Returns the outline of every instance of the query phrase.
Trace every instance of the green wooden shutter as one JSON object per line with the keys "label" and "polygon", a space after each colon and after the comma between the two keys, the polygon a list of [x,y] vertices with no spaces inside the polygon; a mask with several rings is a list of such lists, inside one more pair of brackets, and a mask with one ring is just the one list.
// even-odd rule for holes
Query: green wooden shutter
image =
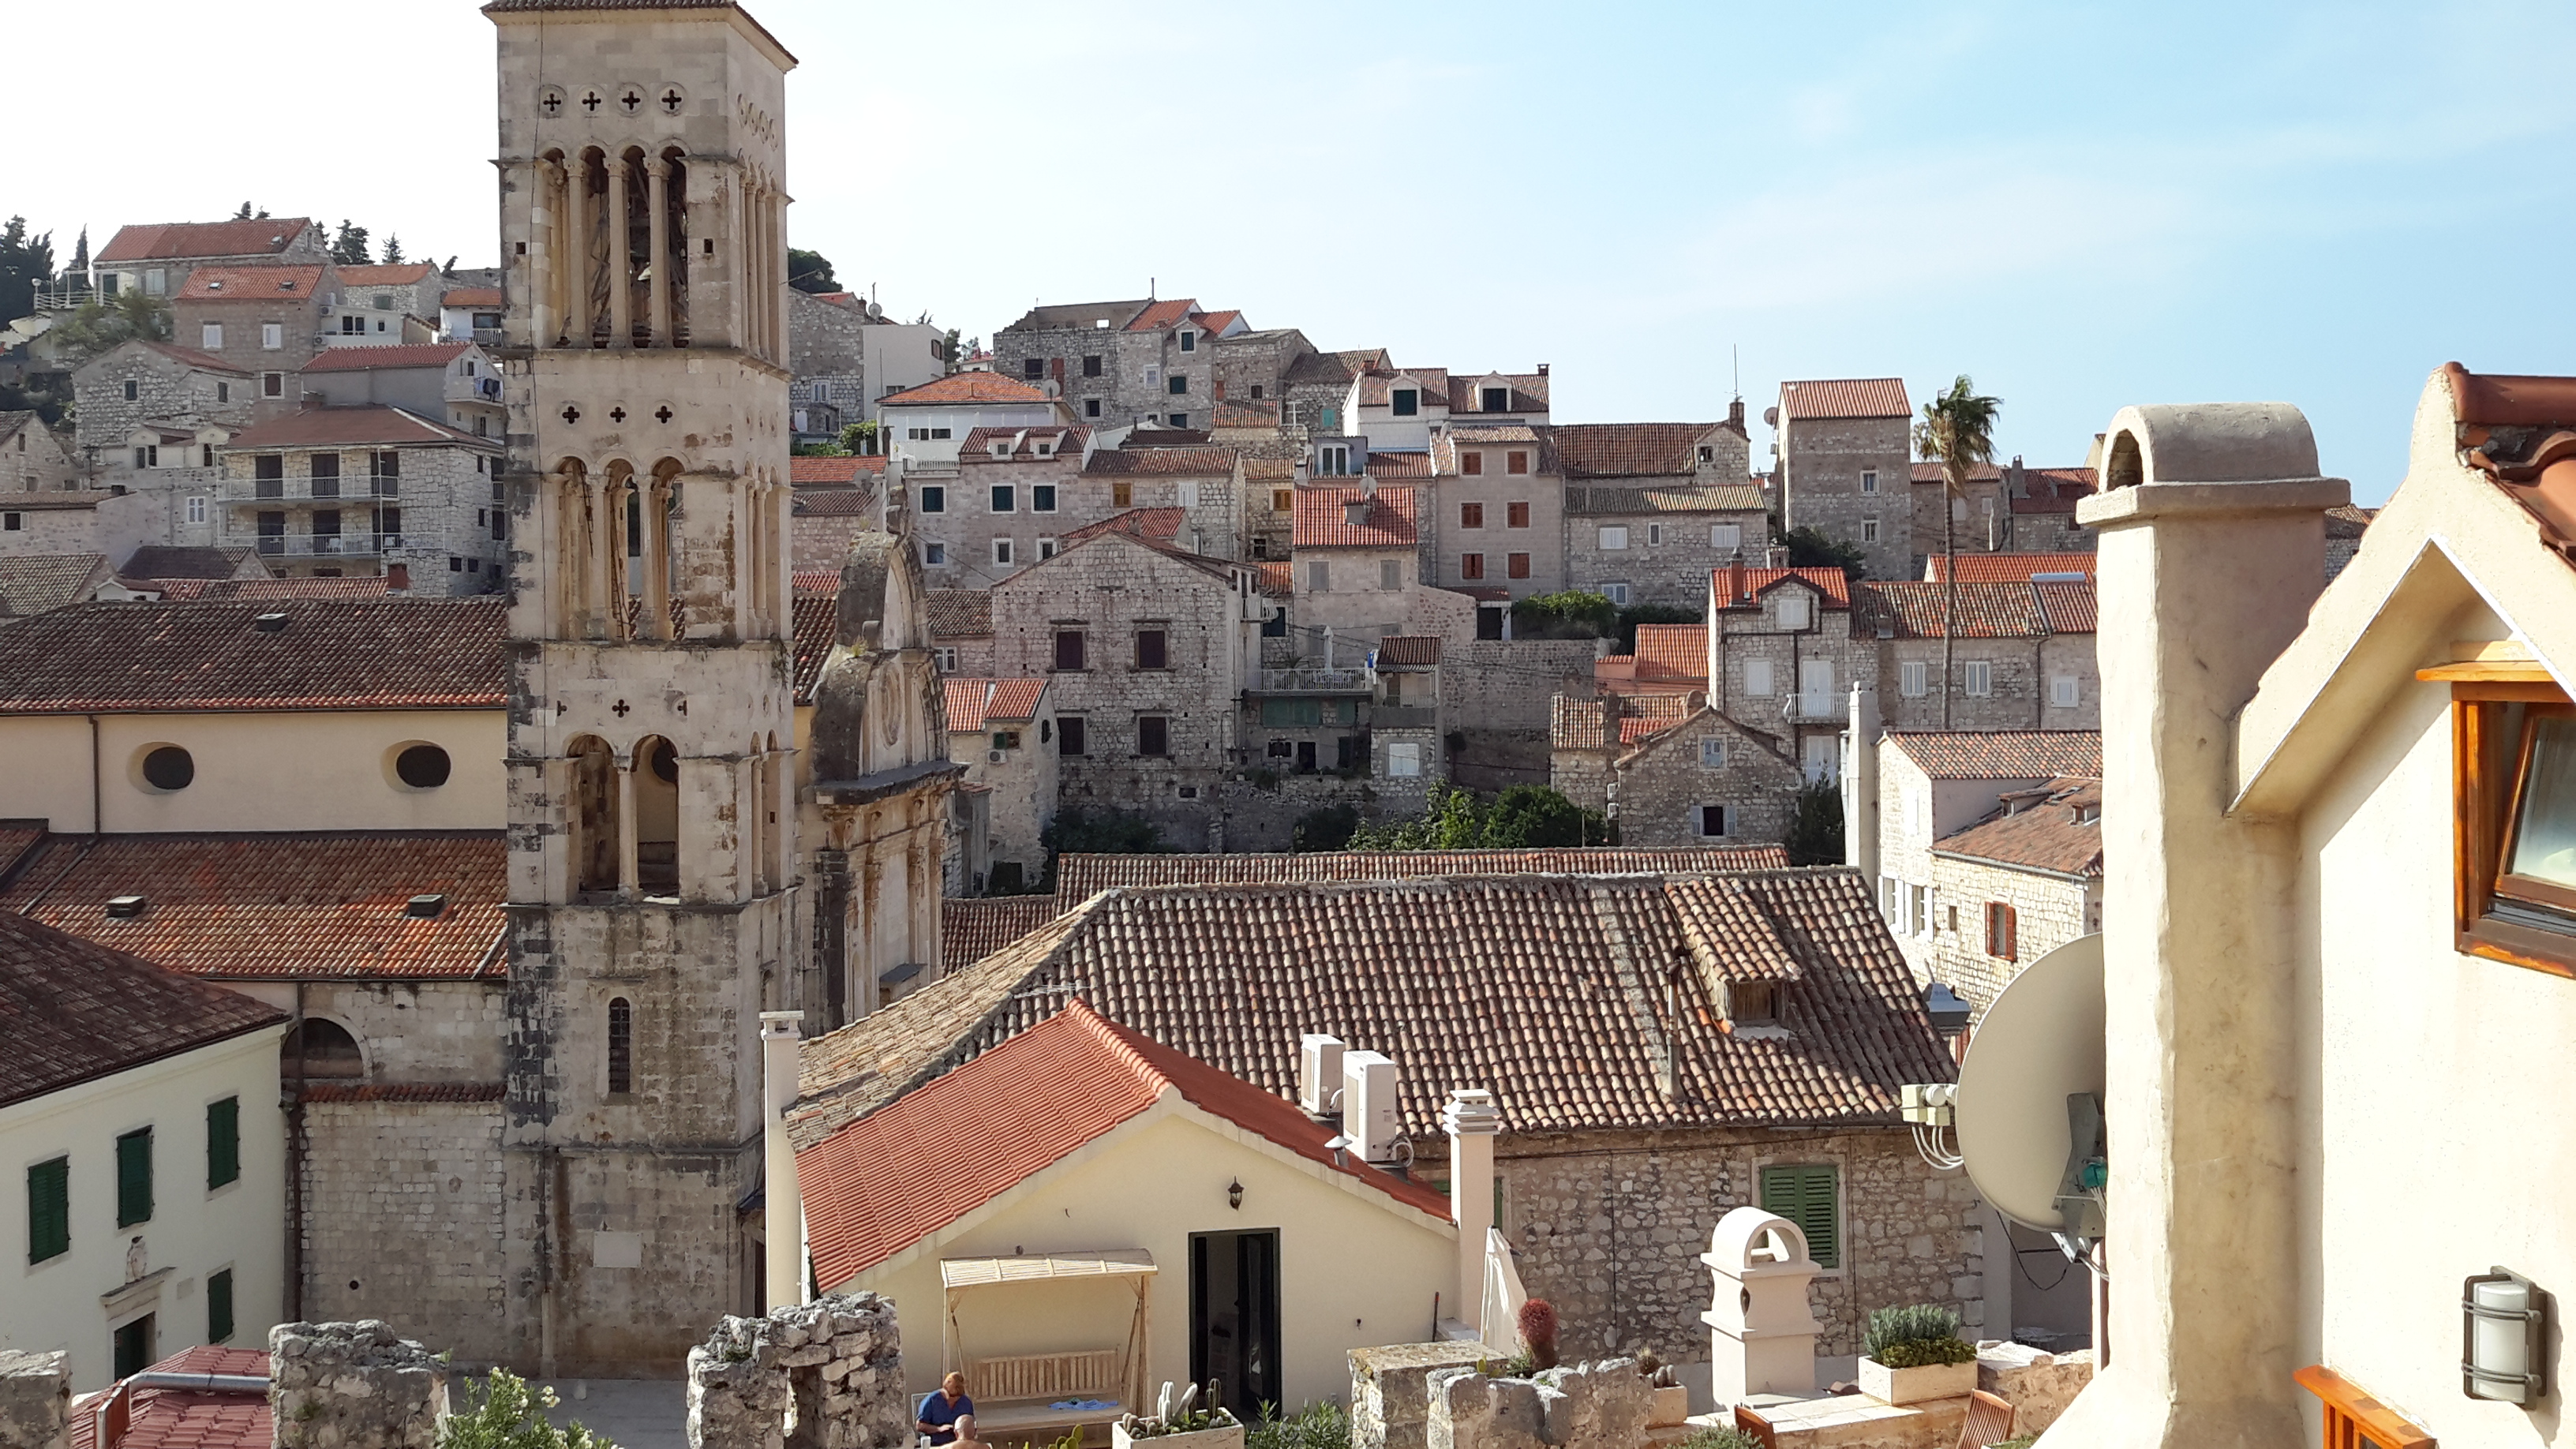
{"label": "green wooden shutter", "polygon": [[210,1191],[238,1180],[240,1172],[239,1098],[231,1097],[209,1104],[207,1111],[208,1187]]}
{"label": "green wooden shutter", "polygon": [[117,1177],[117,1223],[120,1228],[149,1221],[153,1214],[152,1130],[145,1128],[119,1136],[116,1140]]}
{"label": "green wooden shutter", "polygon": [[206,1281],[208,1323],[207,1343],[220,1344],[229,1339],[235,1331],[232,1270],[224,1269],[209,1274]]}
{"label": "green wooden shutter", "polygon": [[66,1156],[29,1166],[27,1179],[29,1212],[29,1263],[41,1263],[68,1251],[70,1239],[69,1196],[69,1162]]}
{"label": "green wooden shutter", "polygon": [[1837,1170],[1831,1163],[1764,1167],[1759,1177],[1762,1210],[1795,1222],[1805,1234],[1811,1259],[1824,1268],[1839,1268],[1839,1223],[1837,1207]]}

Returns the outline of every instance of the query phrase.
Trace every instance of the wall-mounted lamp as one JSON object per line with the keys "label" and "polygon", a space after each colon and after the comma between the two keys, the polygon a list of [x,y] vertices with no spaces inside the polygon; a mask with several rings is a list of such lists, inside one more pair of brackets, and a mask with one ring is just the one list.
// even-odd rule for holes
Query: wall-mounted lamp
{"label": "wall-mounted lamp", "polygon": [[1239,1178],[1230,1182],[1226,1194],[1229,1207],[1234,1210],[1240,1210],[1244,1194],[1244,1190]]}
{"label": "wall-mounted lamp", "polygon": [[1973,1010],[1969,1003],[1959,997],[1944,983],[1935,982],[1925,992],[1926,1011],[1935,1030],[1945,1037],[1954,1036],[1969,1025]]}
{"label": "wall-mounted lamp", "polygon": [[2546,1380],[2549,1296],[2528,1279],[2497,1266],[2489,1274],[2469,1276],[2463,1287],[2463,1389],[2469,1397],[2528,1405],[2537,1404],[2549,1392]]}

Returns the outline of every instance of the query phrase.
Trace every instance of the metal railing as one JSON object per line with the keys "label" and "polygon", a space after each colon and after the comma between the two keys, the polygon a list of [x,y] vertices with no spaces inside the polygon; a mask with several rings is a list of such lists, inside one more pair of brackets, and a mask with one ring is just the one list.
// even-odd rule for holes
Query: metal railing
{"label": "metal railing", "polygon": [[351,533],[335,535],[258,535],[254,541],[258,554],[268,557],[372,557],[404,547],[402,533]]}
{"label": "metal railing", "polygon": [[1258,691],[1266,693],[1368,693],[1372,688],[1369,670],[1358,668],[1301,667],[1265,668],[1258,671]]}
{"label": "metal railing", "polygon": [[331,491],[315,491],[312,485],[317,481],[327,486],[335,480],[298,477],[282,479],[228,478],[222,483],[223,495],[228,502],[312,503],[330,504],[400,499],[400,477],[377,478],[367,475],[342,477]]}

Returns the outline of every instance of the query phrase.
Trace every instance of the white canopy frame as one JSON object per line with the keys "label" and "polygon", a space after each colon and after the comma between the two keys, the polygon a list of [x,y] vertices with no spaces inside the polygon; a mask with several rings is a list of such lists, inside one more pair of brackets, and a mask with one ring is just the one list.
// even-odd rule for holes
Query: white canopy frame
{"label": "white canopy frame", "polygon": [[[1043,1282],[1124,1277],[1134,1282],[1135,1303],[1122,1360],[1122,1382],[1118,1402],[1128,1410],[1138,1410],[1143,1403],[1150,1339],[1150,1285],[1159,1269],[1147,1249],[1131,1248],[1090,1252],[942,1259],[939,1266],[945,1301],[942,1372],[961,1371],[967,1361],[957,1310],[962,1296],[977,1289]],[[1097,1415],[1066,1414],[1063,1422],[1090,1421]],[[978,1415],[979,1432],[986,1416]],[[970,1384],[970,1394],[983,1386]]]}

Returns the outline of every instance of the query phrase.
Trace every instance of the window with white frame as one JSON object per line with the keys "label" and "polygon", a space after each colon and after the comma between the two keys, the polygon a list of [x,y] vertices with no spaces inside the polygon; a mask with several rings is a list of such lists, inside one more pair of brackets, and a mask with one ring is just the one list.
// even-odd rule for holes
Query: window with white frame
{"label": "window with white frame", "polygon": [[1699,761],[1702,767],[1712,769],[1723,769],[1727,762],[1726,741],[1722,738],[1712,737],[1702,739],[1699,743]]}
{"label": "window with white frame", "polygon": [[1161,370],[1159,366],[1150,365],[1144,368],[1144,381],[1147,386],[1160,386],[1162,379]]}
{"label": "window with white frame", "polygon": [[2052,706],[2059,708],[2074,708],[2080,703],[2080,680],[2075,676],[2059,675],[2052,677],[2050,684],[2050,697]]}
{"label": "window with white frame", "polygon": [[1712,547],[1722,551],[1731,551],[1741,548],[1743,541],[1743,530],[1740,524],[1721,523],[1710,525],[1710,543]]}
{"label": "window with white frame", "polygon": [[954,673],[958,666],[958,654],[955,646],[934,646],[933,651],[936,668],[945,673]]}
{"label": "window with white frame", "polygon": [[1878,519],[1863,519],[1861,526],[1861,542],[1866,543],[1877,543],[1880,539],[1880,524]]}
{"label": "window with white frame", "polygon": [[998,566],[1010,566],[1014,560],[1014,541],[1009,538],[993,538],[991,542],[993,563]]}
{"label": "window with white frame", "polygon": [[1324,445],[1318,447],[1318,457],[1315,472],[1320,476],[1348,476],[1350,472],[1350,449],[1348,445]]}
{"label": "window with white frame", "polygon": [[1421,747],[1415,743],[1395,743],[1388,746],[1388,773],[1390,777],[1403,778],[1415,778],[1421,775]]}
{"label": "window with white frame", "polygon": [[1985,697],[1993,694],[1993,667],[1990,661],[1974,660],[1963,663],[1963,692],[1970,697]]}
{"label": "window with white frame", "polygon": [[284,329],[282,324],[268,323],[262,325],[262,349],[267,350],[281,350],[284,345]]}
{"label": "window with white frame", "polygon": [[1178,334],[1179,350],[1185,352],[1195,352],[1198,334],[1194,331],[1183,329]]}
{"label": "window with white frame", "polygon": [[186,521],[192,525],[201,525],[207,522],[208,514],[208,501],[205,496],[197,495],[186,498]]}
{"label": "window with white frame", "polygon": [[1016,511],[1016,486],[1007,484],[1000,484],[989,487],[989,507],[991,512],[997,514],[1008,514]]}
{"label": "window with white frame", "polygon": [[939,514],[945,512],[945,485],[923,485],[917,492],[917,506],[919,511],[925,514]]}
{"label": "window with white frame", "polygon": [[1630,603],[1630,585],[1625,582],[1611,582],[1603,585],[1603,593],[1614,605],[1625,607]]}
{"label": "window with white frame", "polygon": [[1607,551],[1617,551],[1626,550],[1629,546],[1629,529],[1624,526],[1600,526],[1598,533],[1598,544],[1601,549]]}
{"label": "window with white frame", "polygon": [[1744,691],[1748,696],[1760,698],[1771,697],[1774,688],[1773,669],[1771,661],[1759,659],[1746,660],[1743,671]]}
{"label": "window with white frame", "polygon": [[1664,529],[1662,524],[1648,524],[1647,529],[1647,542],[1649,546],[1660,546],[1664,540]]}
{"label": "window with white frame", "polygon": [[1041,535],[1037,540],[1037,557],[1042,561],[1057,557],[1059,545],[1056,537]]}
{"label": "window with white frame", "polygon": [[1809,627],[1811,622],[1809,596],[1792,589],[1783,591],[1778,602],[1778,626],[1785,630],[1801,630]]}
{"label": "window with white frame", "polygon": [[929,541],[924,544],[924,561],[926,566],[941,566],[945,564],[945,544],[937,541]]}
{"label": "window with white frame", "polygon": [[1037,484],[1031,486],[1030,508],[1032,512],[1043,513],[1051,513],[1057,510],[1057,486],[1050,484]]}
{"label": "window with white frame", "polygon": [[1861,477],[1861,492],[1865,494],[1876,494],[1879,490],[1879,476],[1877,471],[1873,469],[1862,470]]}
{"label": "window with white frame", "polygon": [[201,350],[212,352],[220,351],[223,346],[223,326],[218,323],[201,324]]}
{"label": "window with white frame", "polygon": [[1176,485],[1177,506],[1186,509],[1193,509],[1200,506],[1200,483],[1196,480],[1181,480]]}
{"label": "window with white frame", "polygon": [[1703,838],[1722,838],[1729,835],[1729,807],[1721,804],[1702,804],[1691,807],[1691,821],[1694,835]]}
{"label": "window with white frame", "polygon": [[1923,698],[1928,693],[1928,665],[1921,661],[1910,661],[1900,664],[1900,693],[1904,698]]}

